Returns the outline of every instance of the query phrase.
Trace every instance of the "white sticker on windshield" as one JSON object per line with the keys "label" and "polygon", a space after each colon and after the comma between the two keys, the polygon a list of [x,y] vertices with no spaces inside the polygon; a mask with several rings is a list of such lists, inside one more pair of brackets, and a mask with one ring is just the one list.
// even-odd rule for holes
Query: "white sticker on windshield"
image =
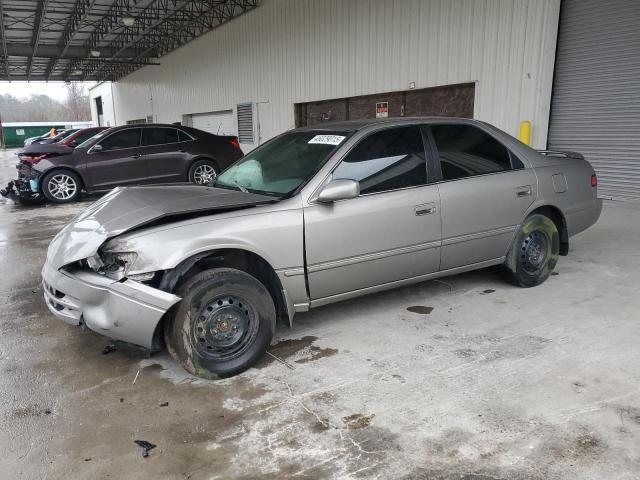
{"label": "white sticker on windshield", "polygon": [[308,144],[319,144],[334,145],[338,145],[347,137],[336,135],[315,135],[312,139],[308,141]]}

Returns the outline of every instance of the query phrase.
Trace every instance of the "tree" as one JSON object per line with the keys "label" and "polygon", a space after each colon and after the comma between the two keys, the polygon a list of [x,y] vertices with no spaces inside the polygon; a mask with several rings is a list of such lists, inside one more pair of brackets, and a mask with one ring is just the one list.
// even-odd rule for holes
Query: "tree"
{"label": "tree", "polygon": [[65,105],[69,113],[70,120],[75,121],[90,120],[91,116],[89,98],[85,90],[84,85],[78,82],[69,82],[66,84],[67,92],[67,98],[65,102]]}

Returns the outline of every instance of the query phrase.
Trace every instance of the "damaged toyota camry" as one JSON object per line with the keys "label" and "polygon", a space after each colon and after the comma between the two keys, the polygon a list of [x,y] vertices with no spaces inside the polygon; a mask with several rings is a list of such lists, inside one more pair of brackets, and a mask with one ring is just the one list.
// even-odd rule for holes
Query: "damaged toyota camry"
{"label": "damaged toyota camry", "polygon": [[191,373],[208,378],[234,375],[252,366],[269,348],[277,320],[292,324],[294,314],[330,303],[451,274],[501,264],[508,280],[522,287],[533,287],[547,280],[561,255],[567,255],[570,237],[594,224],[602,211],[593,167],[579,155],[571,152],[538,152],[490,125],[474,120],[442,118],[411,118],[326,124],[289,131],[262,145],[222,172],[211,187],[183,185],[116,188],[85,210],[51,241],[42,273],[46,305],[55,316],[73,325],[84,325],[98,333],[155,351],[166,346],[172,357]]}

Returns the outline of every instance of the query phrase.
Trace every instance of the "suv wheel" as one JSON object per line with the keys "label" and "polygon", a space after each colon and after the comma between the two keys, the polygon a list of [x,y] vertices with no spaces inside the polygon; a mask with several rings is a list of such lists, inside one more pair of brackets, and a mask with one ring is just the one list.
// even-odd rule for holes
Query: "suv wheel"
{"label": "suv wheel", "polygon": [[198,273],[186,281],[177,291],[182,300],[167,319],[164,332],[166,345],[171,356],[189,372],[200,377],[211,379],[235,375],[251,367],[266,351],[274,334],[276,314],[274,303],[266,287],[254,277],[242,271],[229,268],[217,268]]}
{"label": "suv wheel", "polygon": [[556,265],[559,257],[560,238],[558,230],[554,222],[546,216],[539,214],[535,214],[526,218],[515,237],[504,264],[507,279],[515,285],[523,287],[531,287],[541,284],[549,277]]}

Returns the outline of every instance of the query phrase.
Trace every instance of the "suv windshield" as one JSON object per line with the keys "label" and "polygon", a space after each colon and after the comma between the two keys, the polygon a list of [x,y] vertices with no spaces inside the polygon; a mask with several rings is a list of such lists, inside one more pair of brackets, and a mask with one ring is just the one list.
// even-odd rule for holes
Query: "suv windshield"
{"label": "suv windshield", "polygon": [[217,177],[214,186],[219,187],[237,189],[250,192],[284,197],[295,191],[312,176],[347,137],[351,132],[318,131],[296,131],[283,134],[251,152],[227,169]]}

